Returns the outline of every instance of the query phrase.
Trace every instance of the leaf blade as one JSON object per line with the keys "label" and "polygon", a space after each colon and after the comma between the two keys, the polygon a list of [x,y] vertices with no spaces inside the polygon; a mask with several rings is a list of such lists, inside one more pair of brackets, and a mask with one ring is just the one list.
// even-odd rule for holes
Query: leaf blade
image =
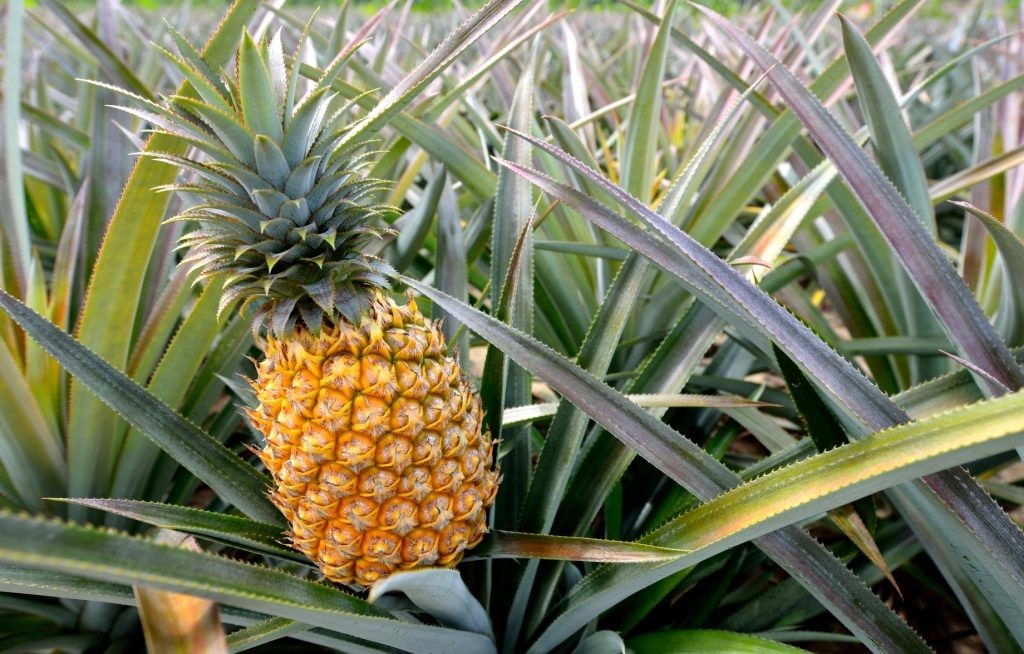
{"label": "leaf blade", "polygon": [[[1024,384],[1024,371],[1019,367],[967,288],[905,200],[816,98],[782,65],[745,33],[714,12],[699,8],[718,28],[732,36],[748,55],[761,67],[834,164],[878,226],[964,358],[978,366],[1008,388],[1015,389]],[[999,394],[1002,390],[985,379],[979,379],[992,393]]]}
{"label": "leaf blade", "polygon": [[[112,216],[89,282],[76,333],[81,343],[118,369],[125,369],[131,344],[124,336],[124,325],[134,325],[143,288],[144,275],[126,275],[123,271],[146,270],[169,198],[169,194],[152,192],[153,188],[171,184],[177,176],[176,169],[147,156],[137,160]],[[90,496],[104,493],[110,478],[117,447],[111,436],[116,430],[117,419],[95,398],[74,382],[71,393],[68,457],[75,462],[69,471],[69,494],[77,496]],[[260,5],[259,0],[236,0],[205,47],[204,55],[212,65],[223,65],[228,61],[244,25]],[[154,133],[147,142],[145,152],[183,153],[186,145],[178,139]],[[188,87],[184,82],[177,93],[184,94]],[[77,514],[76,519],[86,518],[85,514]]]}
{"label": "leaf blade", "polygon": [[476,634],[394,620],[378,608],[345,592],[273,569],[259,567],[208,553],[190,551],[116,533],[0,513],[0,559],[17,564],[105,581],[146,585],[150,587],[190,594],[243,608],[289,618],[312,625],[352,633],[385,645],[400,647],[409,642],[417,642],[424,652],[444,652],[446,646],[461,647],[468,651],[493,651],[488,639]]}
{"label": "leaf blade", "polygon": [[[739,479],[716,460],[672,429],[537,341],[412,279],[403,278],[404,282],[442,306],[471,329],[503,349],[507,355],[545,381],[601,424],[623,442],[635,449],[669,476],[701,497],[711,497],[739,483]],[[761,545],[787,569],[800,570],[798,577],[812,593],[851,629],[870,642],[883,644],[881,648],[927,651],[918,637],[829,552],[800,530],[789,528],[761,539]],[[564,628],[565,639],[589,618]],[[819,591],[820,588],[843,588],[832,592]],[[599,613],[605,607],[590,607]]]}
{"label": "leaf blade", "polygon": [[12,317],[73,375],[105,404],[118,413],[221,495],[251,517],[273,523],[282,521],[279,513],[266,497],[267,479],[191,422],[165,405],[108,363],[5,292],[0,291],[0,307]]}

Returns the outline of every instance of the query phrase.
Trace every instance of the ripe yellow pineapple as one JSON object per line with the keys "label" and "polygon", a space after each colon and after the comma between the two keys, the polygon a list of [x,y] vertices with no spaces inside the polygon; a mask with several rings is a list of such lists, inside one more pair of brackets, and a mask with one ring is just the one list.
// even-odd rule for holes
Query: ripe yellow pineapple
{"label": "ripe yellow pineapple", "polygon": [[498,475],[491,467],[493,442],[481,430],[481,406],[454,359],[446,356],[443,336],[437,326],[424,319],[411,299],[405,307],[378,293],[358,326],[342,319],[315,334],[300,325],[279,338],[268,336],[254,386],[261,404],[249,413],[252,423],[268,438],[260,457],[276,479],[272,497],[292,526],[292,544],[317,563],[329,579],[366,585],[396,570],[426,565],[455,566],[465,549],[476,545],[486,531],[486,509],[493,501]]}
{"label": "ripe yellow pineapple", "polygon": [[183,38],[175,34],[180,56],[168,55],[194,87],[197,97],[175,97],[131,111],[193,146],[194,156],[152,155],[194,173],[197,180],[171,188],[200,200],[174,219],[194,223],[180,243],[189,250],[184,260],[201,278],[226,277],[222,309],[237,301],[259,304],[256,327],[265,357],[252,384],[260,404],[247,413],[267,441],[258,455],[274,478],[271,496],[290,524],[290,542],[318,565],[329,580],[365,586],[397,570],[429,565],[454,566],[487,532],[486,519],[498,485],[490,436],[483,432],[480,402],[454,359],[448,356],[441,330],[419,312],[411,296],[400,306],[383,292],[390,266],[362,252],[369,240],[380,235],[371,222],[388,208],[374,204],[369,196],[386,184],[360,175],[360,146],[344,140],[349,106],[336,107],[330,88],[345,59],[339,56],[310,91],[297,100],[299,53],[286,60],[279,37],[258,44],[244,33],[234,79],[215,73]]}

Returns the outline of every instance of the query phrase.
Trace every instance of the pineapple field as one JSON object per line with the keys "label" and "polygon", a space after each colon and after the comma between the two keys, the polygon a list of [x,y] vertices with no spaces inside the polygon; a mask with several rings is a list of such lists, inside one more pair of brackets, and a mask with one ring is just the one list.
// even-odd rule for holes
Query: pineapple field
{"label": "pineapple field", "polygon": [[332,652],[642,654],[1024,651],[1024,13],[1015,2],[926,0],[715,3],[623,0],[576,6],[539,0],[493,0],[468,7],[409,2],[74,3],[12,0],[3,6],[0,196],[0,653]]}

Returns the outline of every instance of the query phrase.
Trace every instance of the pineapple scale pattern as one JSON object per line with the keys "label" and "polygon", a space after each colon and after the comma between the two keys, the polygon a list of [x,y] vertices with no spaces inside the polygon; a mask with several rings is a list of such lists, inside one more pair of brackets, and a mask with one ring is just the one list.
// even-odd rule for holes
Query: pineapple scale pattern
{"label": "pineapple scale pattern", "polygon": [[342,321],[315,334],[301,329],[285,340],[269,334],[254,386],[261,404],[248,415],[267,440],[260,457],[274,478],[273,499],[290,523],[292,544],[318,564],[328,580],[365,586],[397,570],[429,565],[454,566],[486,534],[486,510],[493,502],[499,478],[491,463],[493,443],[482,431],[482,409],[455,360],[448,357],[439,327],[426,321],[413,302],[403,307],[379,293],[373,298],[371,311],[358,327]]}

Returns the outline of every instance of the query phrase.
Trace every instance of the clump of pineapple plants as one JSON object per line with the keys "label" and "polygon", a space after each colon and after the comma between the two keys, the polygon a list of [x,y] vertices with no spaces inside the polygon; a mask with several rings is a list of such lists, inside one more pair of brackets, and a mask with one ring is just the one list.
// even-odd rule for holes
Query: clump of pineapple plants
{"label": "clump of pineapple plants", "polygon": [[52,1],[5,8],[4,161],[0,320],[0,644],[16,651],[403,651],[417,652],[1018,651],[1024,644],[1024,540],[1019,525],[1024,419],[1024,334],[1021,151],[1014,113],[1024,81],[1012,64],[1022,45],[999,4],[941,19],[906,1],[884,12],[834,2],[793,16],[784,5],[729,16],[673,1],[566,15],[543,2],[492,1],[474,13],[277,8],[239,0],[219,16],[205,9],[135,10],[104,3],[80,14]]}

